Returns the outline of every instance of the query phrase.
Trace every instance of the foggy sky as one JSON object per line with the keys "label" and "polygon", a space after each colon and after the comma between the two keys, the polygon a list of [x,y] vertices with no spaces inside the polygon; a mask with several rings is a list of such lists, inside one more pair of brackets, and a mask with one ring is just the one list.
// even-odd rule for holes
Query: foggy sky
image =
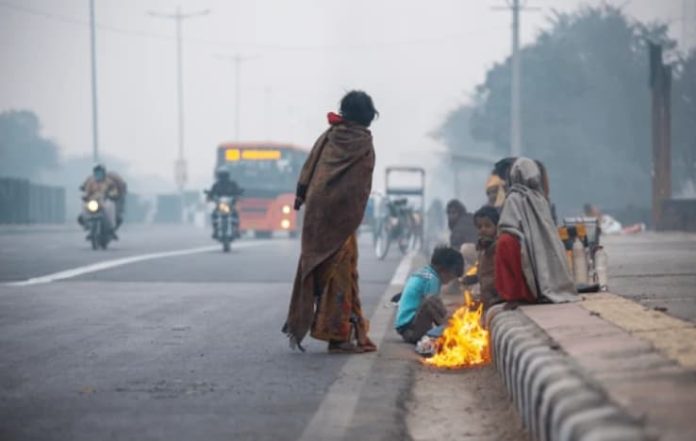
{"label": "foggy sky", "polygon": [[[309,147],[326,125],[325,115],[348,89],[359,88],[371,93],[382,116],[373,126],[379,168],[391,163],[434,163],[437,153],[445,149],[427,136],[453,107],[467,100],[474,87],[483,80],[486,69],[508,56],[510,45],[510,13],[491,9],[505,4],[504,0],[396,0],[336,2],[321,0],[261,0],[255,1],[181,0],[183,11],[211,10],[211,14],[184,22],[184,65],[185,143],[190,175],[189,188],[209,185],[217,143],[234,139],[234,67],[216,56],[238,54],[251,58],[242,66],[241,139],[285,141]],[[167,0],[96,0],[100,142],[102,152],[131,163],[134,172],[155,175],[171,182],[177,146],[177,124],[174,22],[147,16],[147,11],[173,12],[178,2]],[[44,135],[56,140],[70,156],[91,153],[91,119],[88,10],[88,0],[0,0],[0,110],[27,109],[35,111],[43,123]],[[682,0],[633,0],[624,9],[637,19],[670,21],[674,38],[681,38]],[[546,23],[552,7],[564,11],[600,1],[558,0],[535,0],[527,3],[543,10],[522,15],[522,42],[530,42]],[[6,7],[8,3],[28,10],[20,11]],[[688,12],[696,17],[696,0]],[[691,44],[696,38],[693,31],[686,36]],[[607,3],[621,5],[625,0],[611,0]]]}

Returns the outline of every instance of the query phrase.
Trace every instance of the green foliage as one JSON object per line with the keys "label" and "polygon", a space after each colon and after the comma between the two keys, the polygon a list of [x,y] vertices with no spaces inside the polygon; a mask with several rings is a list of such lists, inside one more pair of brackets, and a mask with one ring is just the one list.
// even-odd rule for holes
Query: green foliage
{"label": "green foliage", "polygon": [[40,133],[40,125],[38,117],[31,111],[7,111],[0,114],[0,176],[26,178],[32,179],[37,177],[41,171],[55,168],[58,162],[59,148],[53,141],[43,138]]}
{"label": "green foliage", "polygon": [[[550,19],[549,28],[540,34],[535,42],[522,50],[522,123],[523,155],[544,161],[549,169],[553,198],[563,212],[577,211],[583,202],[594,202],[606,208],[622,208],[628,205],[649,206],[651,191],[651,97],[648,82],[648,40],[662,43],[667,51],[675,46],[667,35],[668,27],[660,24],[647,25],[631,22],[619,9],[605,5],[598,7],[585,7],[573,13],[555,13]],[[445,140],[457,133],[455,126],[470,126],[472,136],[478,140],[492,143],[497,154],[504,157],[509,151],[510,101],[510,59],[489,69],[484,83],[477,87],[473,99],[473,112],[468,122],[457,122],[455,117],[461,109],[456,110],[440,130]],[[696,75],[691,74],[690,81],[676,82],[690,98],[679,105],[688,105],[693,116],[695,97],[693,81]],[[693,117],[678,139],[696,139]]]}

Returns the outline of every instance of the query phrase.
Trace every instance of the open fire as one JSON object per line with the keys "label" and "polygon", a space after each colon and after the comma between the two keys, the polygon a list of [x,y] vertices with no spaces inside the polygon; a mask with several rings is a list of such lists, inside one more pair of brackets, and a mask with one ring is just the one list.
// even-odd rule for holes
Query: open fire
{"label": "open fire", "polygon": [[481,319],[483,312],[483,304],[472,299],[471,292],[467,290],[464,294],[465,298],[465,304],[455,311],[442,335],[436,342],[437,350],[434,356],[424,360],[424,363],[438,367],[451,369],[474,366],[488,363],[490,359],[489,344],[489,333],[481,324]]}

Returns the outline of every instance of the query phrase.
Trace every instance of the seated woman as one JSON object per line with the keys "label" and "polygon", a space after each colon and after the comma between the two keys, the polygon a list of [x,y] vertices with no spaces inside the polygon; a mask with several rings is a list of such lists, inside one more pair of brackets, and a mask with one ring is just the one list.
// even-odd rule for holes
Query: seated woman
{"label": "seated woman", "polygon": [[577,300],[577,293],[567,263],[565,251],[552,218],[550,206],[547,198],[548,186],[537,163],[529,158],[518,158],[509,172],[509,192],[502,209],[498,227],[499,234],[495,257],[495,284],[497,292],[502,299],[509,302],[534,303],[552,302],[557,303]]}

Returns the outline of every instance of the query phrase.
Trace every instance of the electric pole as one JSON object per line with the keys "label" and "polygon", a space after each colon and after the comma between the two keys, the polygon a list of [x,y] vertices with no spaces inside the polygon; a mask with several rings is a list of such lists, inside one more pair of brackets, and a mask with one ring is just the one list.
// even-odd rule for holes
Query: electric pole
{"label": "electric pole", "polygon": [[89,0],[90,22],[90,44],[91,66],[91,87],[92,109],[92,143],[93,161],[95,164],[99,162],[98,129],[98,116],[97,93],[97,82],[96,59],[96,41],[95,18],[94,0]]}
{"label": "electric pole", "polygon": [[511,72],[510,123],[510,154],[514,157],[518,157],[522,155],[522,139],[521,116],[521,65],[519,45],[520,39],[519,35],[520,31],[520,12],[523,10],[536,10],[539,8],[529,8],[523,5],[520,0],[507,0],[508,7],[498,7],[493,9],[503,9],[512,11],[512,39]]}
{"label": "electric pole", "polygon": [[234,132],[235,140],[239,141],[241,139],[240,126],[240,114],[241,92],[241,75],[242,65],[244,62],[253,60],[259,57],[243,57],[238,54],[233,55],[217,55],[216,57],[220,59],[230,61],[234,63],[235,77],[235,95],[234,106],[235,110],[234,125]]}
{"label": "electric pole", "polygon": [[187,180],[187,170],[184,149],[184,108],[183,89],[182,66],[182,21],[186,19],[208,14],[210,10],[205,10],[188,13],[181,13],[181,6],[177,6],[176,13],[162,13],[151,11],[148,12],[153,17],[169,19],[175,20],[176,27],[177,55],[176,63],[177,77],[178,124],[178,156],[175,165],[175,179],[177,187],[182,194]]}
{"label": "electric pole", "polygon": [[512,58],[511,109],[511,156],[520,157],[522,152],[521,143],[520,110],[520,75],[519,38],[519,8],[520,10],[519,0],[512,0]]}

